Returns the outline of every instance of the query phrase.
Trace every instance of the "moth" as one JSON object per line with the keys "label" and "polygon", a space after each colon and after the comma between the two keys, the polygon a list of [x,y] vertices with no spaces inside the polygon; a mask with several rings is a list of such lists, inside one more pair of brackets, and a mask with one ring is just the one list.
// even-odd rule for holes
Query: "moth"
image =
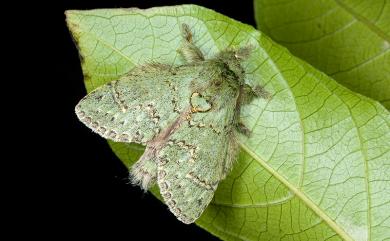
{"label": "moth", "polygon": [[174,215],[184,223],[189,224],[196,221],[209,204],[220,181],[224,179],[231,169],[239,151],[237,140],[238,133],[249,135],[249,131],[240,121],[240,106],[255,97],[269,98],[269,94],[260,85],[252,87],[245,83],[245,72],[241,64],[250,54],[253,48],[249,46],[221,51],[212,58],[206,59],[201,51],[193,42],[193,36],[188,25],[184,23],[181,27],[183,41],[178,50],[184,62],[181,66],[173,66],[162,63],[151,63],[136,67],[123,77],[102,86],[91,92],[77,104],[75,111],[81,122],[103,137],[118,142],[135,142],[146,146],[145,152],[130,170],[130,180],[145,190],[157,183],[164,201]]}

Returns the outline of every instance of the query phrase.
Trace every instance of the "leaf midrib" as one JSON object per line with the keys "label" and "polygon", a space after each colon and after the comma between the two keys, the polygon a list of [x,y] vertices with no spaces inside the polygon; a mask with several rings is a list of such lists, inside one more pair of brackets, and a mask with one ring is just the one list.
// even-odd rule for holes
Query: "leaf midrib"
{"label": "leaf midrib", "polygon": [[[366,150],[363,148],[361,148],[362,155],[364,156],[365,181],[365,186],[367,193],[367,227],[368,225],[367,234],[367,240],[371,240],[371,225],[372,221],[371,210],[371,194],[369,181],[369,177],[368,156]],[[363,147],[363,139],[361,135],[359,125],[358,127],[357,122],[353,115],[352,111],[348,108],[347,108],[350,114],[352,120],[355,125],[355,126],[357,133],[360,146]]]}
{"label": "leaf midrib", "polygon": [[244,151],[245,151],[255,160],[266,170],[274,177],[281,182],[303,202],[314,212],[325,222],[343,239],[349,241],[353,241],[349,234],[347,233],[336,223],[317,205],[299,189],[292,184],[283,176],[274,170],[268,163],[263,160],[246,145],[243,143],[239,142],[239,144]]}

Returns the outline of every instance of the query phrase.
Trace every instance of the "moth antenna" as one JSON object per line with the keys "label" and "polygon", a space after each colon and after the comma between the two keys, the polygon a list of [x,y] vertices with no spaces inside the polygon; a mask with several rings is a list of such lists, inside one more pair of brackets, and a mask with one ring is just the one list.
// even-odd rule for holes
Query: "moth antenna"
{"label": "moth antenna", "polygon": [[184,40],[181,46],[177,51],[181,54],[186,63],[198,63],[204,61],[205,59],[203,54],[199,48],[193,44],[193,36],[190,30],[190,28],[187,24],[183,23],[181,26],[181,33]]}
{"label": "moth antenna", "polygon": [[189,43],[192,43],[192,34],[188,25],[184,23],[181,26],[182,37]]}

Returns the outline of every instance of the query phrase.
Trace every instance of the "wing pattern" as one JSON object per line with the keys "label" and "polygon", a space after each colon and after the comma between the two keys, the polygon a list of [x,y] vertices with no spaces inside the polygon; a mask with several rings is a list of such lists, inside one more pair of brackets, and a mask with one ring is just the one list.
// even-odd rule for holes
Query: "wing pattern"
{"label": "wing pattern", "polygon": [[183,95],[178,93],[189,89],[188,86],[191,81],[188,76],[188,71],[194,71],[188,68],[171,68],[170,66],[161,64],[149,64],[139,67],[137,67],[132,71],[118,80],[111,82],[100,87],[93,91],[81,100],[76,107],[76,113],[81,121],[95,132],[107,139],[119,142],[133,142],[146,145],[145,144],[176,120],[184,108]]}

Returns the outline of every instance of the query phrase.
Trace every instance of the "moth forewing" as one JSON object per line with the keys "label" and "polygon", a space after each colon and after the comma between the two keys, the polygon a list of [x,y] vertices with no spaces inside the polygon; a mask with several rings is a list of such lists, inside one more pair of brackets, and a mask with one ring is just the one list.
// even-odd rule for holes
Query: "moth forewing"
{"label": "moth forewing", "polygon": [[166,65],[158,64],[154,63],[135,67],[131,72],[117,80],[108,83],[91,92],[78,103],[75,109],[77,115],[81,121],[95,132],[99,134],[104,138],[119,142],[133,142],[146,145],[150,141],[159,133],[175,121],[180,114],[185,109],[184,96],[189,94],[189,86],[192,79],[188,72],[192,70],[188,68],[172,68]]}
{"label": "moth forewing", "polygon": [[[204,112],[195,112],[190,115],[190,119],[186,120],[170,137],[167,143],[158,154],[158,170],[157,181],[159,185],[161,194],[172,213],[176,215],[178,219],[185,223],[192,223],[201,215],[212,199],[219,182],[225,175],[225,171],[231,168],[226,166],[232,163],[225,163],[228,160],[227,155],[235,156],[235,153],[231,153],[233,147],[231,141],[234,133],[232,128],[234,119],[234,109],[228,108],[227,105],[234,106],[236,101],[232,98],[227,102],[222,104],[226,107],[220,108],[222,101],[214,103],[215,110],[211,110]],[[209,96],[205,92],[204,96]]]}

